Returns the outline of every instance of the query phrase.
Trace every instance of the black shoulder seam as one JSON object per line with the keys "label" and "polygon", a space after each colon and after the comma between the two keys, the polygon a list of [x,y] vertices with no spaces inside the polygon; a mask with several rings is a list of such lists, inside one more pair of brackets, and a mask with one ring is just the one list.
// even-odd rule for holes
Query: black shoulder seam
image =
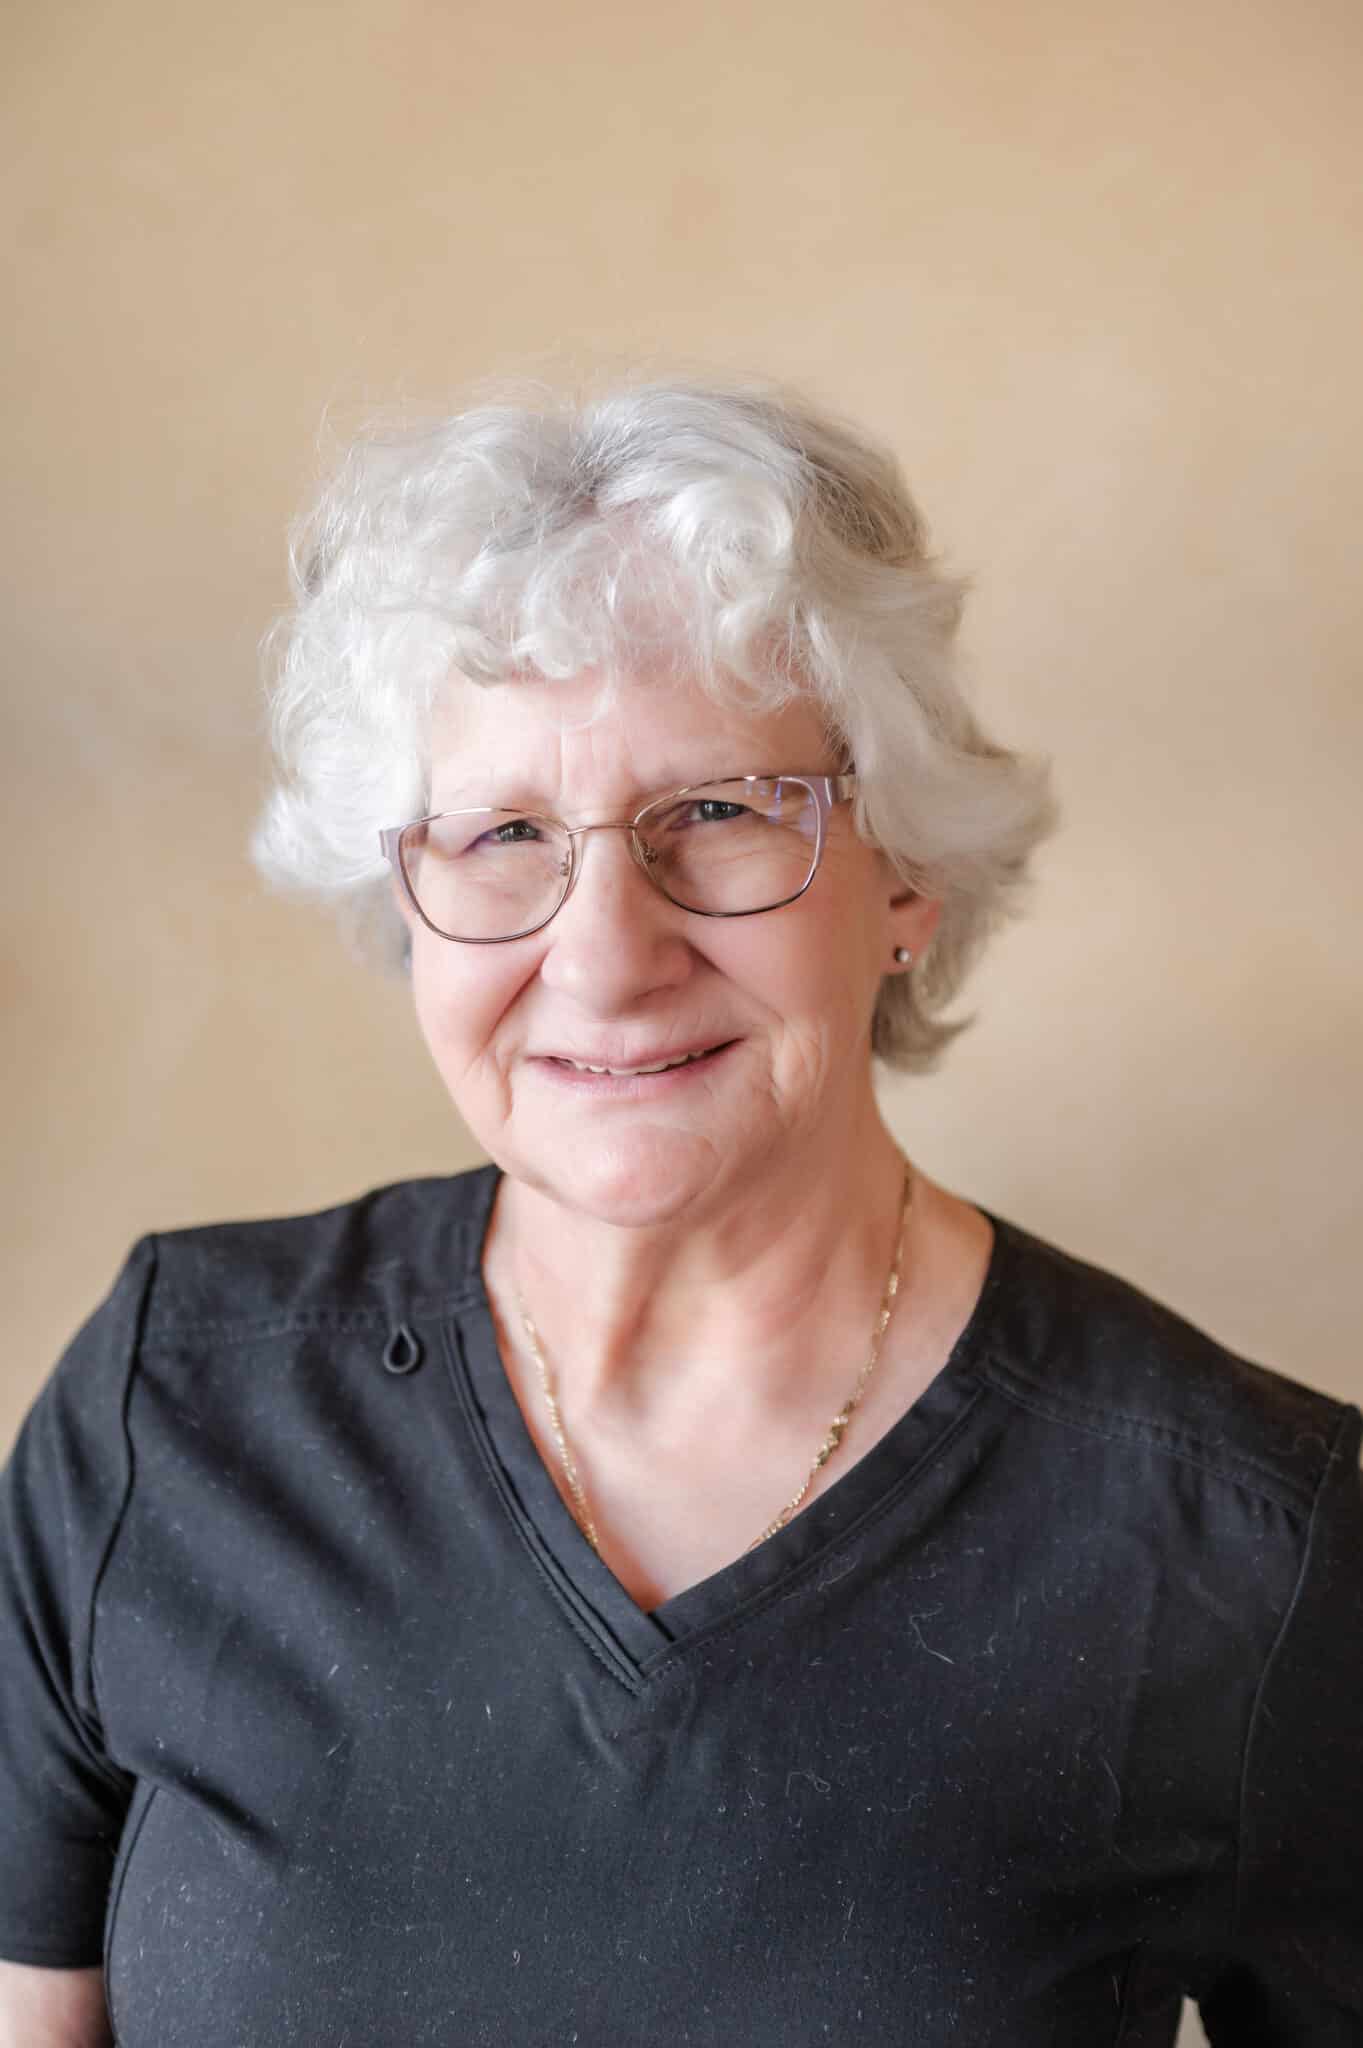
{"label": "black shoulder seam", "polygon": [[124,1487],[98,1564],[93,1574],[86,1623],[88,1691],[102,1728],[105,1722],[100,1704],[97,1670],[96,1613],[99,1593],[110,1565],[131,1501],[135,1478],[135,1456],[131,1433],[130,1410],[133,1386],[142,1351],[142,1343],[159,1257],[158,1243],[154,1234],[148,1234],[136,1243],[128,1263],[140,1255],[146,1259],[146,1270],[137,1304],[131,1315],[119,1420],[123,1438],[125,1461]]}
{"label": "black shoulder seam", "polygon": [[1236,1822],[1236,1864],[1230,1940],[1238,1940],[1244,1911],[1247,1877],[1244,1854],[1251,1756],[1266,1689],[1298,1609],[1313,1557],[1321,1499],[1328,1476],[1342,1455],[1341,1443],[1355,1418],[1355,1410],[1345,1405],[1324,1467],[1315,1489],[1297,1577],[1273,1641],[1268,1650],[1247,1721],[1241,1761]]}
{"label": "black shoulder seam", "polygon": [[[1246,1452],[1217,1450],[1190,1433],[1072,1395],[1043,1394],[1036,1383],[987,1356],[980,1361],[980,1371],[1006,1400],[1046,1419],[1113,1442],[1136,1442],[1258,1493],[1292,1512],[1309,1513],[1318,1487],[1301,1484]],[[1321,1401],[1337,1412],[1338,1404],[1321,1395]]]}
{"label": "black shoulder seam", "polygon": [[[147,1351],[174,1347],[188,1339],[202,1337],[226,1346],[247,1345],[296,1331],[314,1330],[339,1333],[391,1327],[394,1318],[391,1308],[379,1304],[372,1308],[305,1307],[270,1316],[226,1320],[209,1318],[160,1320],[143,1334],[142,1348]],[[461,1312],[478,1300],[476,1292],[467,1288],[461,1293],[435,1297],[414,1296],[409,1305],[413,1317],[442,1319]]]}

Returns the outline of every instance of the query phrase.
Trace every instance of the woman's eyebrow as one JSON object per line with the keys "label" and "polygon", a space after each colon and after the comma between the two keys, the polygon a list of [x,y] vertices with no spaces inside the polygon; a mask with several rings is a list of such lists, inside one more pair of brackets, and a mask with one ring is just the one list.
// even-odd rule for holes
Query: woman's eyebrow
{"label": "woman's eyebrow", "polygon": [[461,779],[457,784],[440,788],[438,808],[444,810],[464,808],[483,808],[529,810],[544,814],[553,814],[554,802],[541,791],[535,791],[529,785],[509,779],[502,780],[494,770],[484,779]]}
{"label": "woman's eyebrow", "polygon": [[[529,812],[558,819],[569,814],[559,807],[559,801],[516,781],[499,786],[495,771],[482,783],[462,782],[452,791],[443,791],[438,803],[432,803],[433,812],[451,811],[466,807]],[[740,779],[744,771],[719,771],[692,773],[687,777],[641,785],[616,803],[570,807],[575,815],[631,817],[652,801],[685,788],[704,786],[714,781]]]}

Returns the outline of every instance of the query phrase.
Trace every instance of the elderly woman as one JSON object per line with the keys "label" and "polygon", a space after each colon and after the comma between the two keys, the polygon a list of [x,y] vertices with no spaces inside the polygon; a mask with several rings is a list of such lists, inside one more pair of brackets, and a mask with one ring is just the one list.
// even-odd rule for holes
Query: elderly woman
{"label": "elderly woman", "polygon": [[958,1027],[942,1016],[1050,820],[1043,772],[985,739],[951,679],[957,605],[891,461],[845,427],[765,393],[658,386],[590,404],[489,407],[354,454],[315,517],[279,675],[280,786],[259,843],[272,875],[347,900],[406,953],[419,1025],[455,1107],[495,1164],[455,1178],[404,1182],[319,1214],[145,1239],[39,1399],[13,1460],[4,1510],[0,2040],[149,2048],[454,2044],[784,2048],[859,2041],[903,2048],[1150,2048],[1171,2042],[1186,1992],[1215,2042],[1332,2045],[1363,2041],[1363,1631],[1357,1411],[1236,1358],[1146,1298],[935,1184],[907,1160],[876,1107],[872,1062],[926,1070]]}

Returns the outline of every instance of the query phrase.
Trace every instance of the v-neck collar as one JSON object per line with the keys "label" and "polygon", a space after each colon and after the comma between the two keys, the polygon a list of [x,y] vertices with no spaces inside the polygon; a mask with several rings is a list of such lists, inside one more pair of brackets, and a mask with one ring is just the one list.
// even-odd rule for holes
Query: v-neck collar
{"label": "v-neck collar", "polygon": [[984,1210],[995,1235],[980,1295],[946,1362],[897,1423],[772,1537],[648,1611],[641,1608],[586,1539],[562,1497],[533,1440],[500,1355],[492,1311],[482,1274],[482,1250],[501,1176],[498,1167],[483,1169],[466,1240],[471,1261],[455,1363],[505,1502],[537,1561],[584,1625],[602,1624],[634,1673],[644,1679],[682,1644],[758,1606],[825,1561],[830,1551],[875,1523],[961,1428],[983,1385],[975,1364],[986,1346],[1013,1249],[1011,1226]]}

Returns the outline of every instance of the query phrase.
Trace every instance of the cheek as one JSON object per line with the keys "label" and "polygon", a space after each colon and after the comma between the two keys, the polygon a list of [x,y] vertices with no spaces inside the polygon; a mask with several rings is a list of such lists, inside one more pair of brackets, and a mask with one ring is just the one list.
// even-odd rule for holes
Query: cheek
{"label": "cheek", "polygon": [[754,931],[741,951],[734,946],[729,972],[775,1017],[783,1036],[803,1042],[842,1045],[865,1034],[882,978],[877,928],[864,900],[856,896],[835,898],[831,892],[821,903],[811,899],[771,916],[767,932]]}
{"label": "cheek", "polygon": [[495,1053],[498,1030],[524,982],[524,970],[519,962],[505,957],[506,949],[460,948],[430,937],[414,943],[411,967],[413,1005],[421,1032],[447,1085],[455,1086],[472,1067]]}

